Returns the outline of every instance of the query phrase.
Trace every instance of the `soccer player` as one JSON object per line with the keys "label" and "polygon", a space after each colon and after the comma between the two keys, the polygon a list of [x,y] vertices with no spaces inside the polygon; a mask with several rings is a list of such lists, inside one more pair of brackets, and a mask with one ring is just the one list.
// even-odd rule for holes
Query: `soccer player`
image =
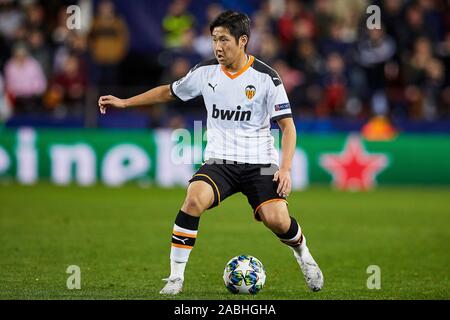
{"label": "soccer player", "polygon": [[[222,12],[211,24],[210,28],[215,59],[197,64],[186,76],[169,85],[163,85],[128,99],[122,99],[112,96],[101,96],[98,101],[101,113],[105,114],[108,107],[125,108],[162,103],[177,99],[184,101],[203,95],[207,111],[207,144],[204,156],[205,162],[189,181],[185,200],[176,217],[173,229],[170,259],[170,275],[160,294],[177,294],[182,291],[185,268],[192,250],[196,241],[200,218],[203,212],[218,205],[234,193],[243,192],[252,208],[256,220],[261,221],[285,244],[292,249],[309,288],[313,291],[319,291],[323,286],[323,275],[306,245],[306,239],[294,217],[289,215],[286,199],[291,190],[290,169],[296,145],[296,132],[288,99],[282,82],[276,71],[254,57],[245,52],[250,36],[250,21],[247,15],[232,11]],[[282,132],[282,160],[280,166],[270,129],[270,121],[276,121]]]}

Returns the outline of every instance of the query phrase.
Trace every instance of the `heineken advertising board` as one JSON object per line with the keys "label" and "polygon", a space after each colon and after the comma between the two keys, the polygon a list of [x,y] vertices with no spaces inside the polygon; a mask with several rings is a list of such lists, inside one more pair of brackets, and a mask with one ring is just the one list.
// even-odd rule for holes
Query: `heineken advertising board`
{"label": "heineken advertising board", "polygon": [[[195,171],[203,162],[202,156],[205,145],[204,135],[182,129],[173,131],[167,129],[150,131],[78,130],[36,130],[29,127],[17,130],[1,129],[0,134],[0,182],[17,182],[23,184],[34,184],[40,181],[49,181],[58,185],[77,184],[87,186],[99,183],[111,186],[118,186],[129,183],[167,187],[179,185],[184,186]],[[311,183],[328,183],[339,189],[368,190],[379,184],[450,185],[450,136],[416,135],[400,135],[393,140],[380,142],[368,141],[355,134],[348,135],[300,135],[297,140],[297,147],[292,166],[293,189],[304,189]],[[279,147],[279,134],[275,141]]]}

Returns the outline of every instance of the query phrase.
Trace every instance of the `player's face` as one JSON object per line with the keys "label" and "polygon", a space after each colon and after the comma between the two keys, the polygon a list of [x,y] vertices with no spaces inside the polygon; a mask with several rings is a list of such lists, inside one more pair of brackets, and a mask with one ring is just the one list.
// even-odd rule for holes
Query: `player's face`
{"label": "player's face", "polygon": [[242,45],[232,36],[227,28],[221,27],[215,27],[212,33],[213,48],[215,56],[219,63],[226,66],[233,64],[240,55],[244,50]]}

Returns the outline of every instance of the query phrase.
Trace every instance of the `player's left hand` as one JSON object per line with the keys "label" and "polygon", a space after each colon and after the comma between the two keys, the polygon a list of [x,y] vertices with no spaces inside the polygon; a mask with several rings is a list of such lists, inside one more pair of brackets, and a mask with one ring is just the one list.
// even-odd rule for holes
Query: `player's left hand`
{"label": "player's left hand", "polygon": [[123,108],[127,107],[126,106],[124,100],[111,95],[106,95],[108,96],[101,96],[98,101],[98,104],[100,111],[101,114],[105,114],[108,107]]}
{"label": "player's left hand", "polygon": [[274,176],[273,181],[278,181],[278,185],[277,192],[281,197],[286,197],[290,194],[291,190],[291,180],[290,171],[285,169],[281,169],[276,172],[275,172]]}

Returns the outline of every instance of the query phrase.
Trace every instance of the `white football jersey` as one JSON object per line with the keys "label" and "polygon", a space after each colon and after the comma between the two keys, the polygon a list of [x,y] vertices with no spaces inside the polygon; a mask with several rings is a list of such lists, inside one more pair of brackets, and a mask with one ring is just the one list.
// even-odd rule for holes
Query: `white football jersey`
{"label": "white football jersey", "polygon": [[278,153],[274,145],[274,139],[270,132],[271,126],[269,122],[292,116],[290,105],[286,92],[279,76],[276,71],[250,55],[247,64],[237,73],[231,74],[215,59],[201,63],[192,68],[186,76],[170,85],[172,94],[183,101],[186,101],[201,95],[203,96],[207,111],[207,143],[204,156],[205,161],[212,158],[255,164],[274,164],[279,165]]}

